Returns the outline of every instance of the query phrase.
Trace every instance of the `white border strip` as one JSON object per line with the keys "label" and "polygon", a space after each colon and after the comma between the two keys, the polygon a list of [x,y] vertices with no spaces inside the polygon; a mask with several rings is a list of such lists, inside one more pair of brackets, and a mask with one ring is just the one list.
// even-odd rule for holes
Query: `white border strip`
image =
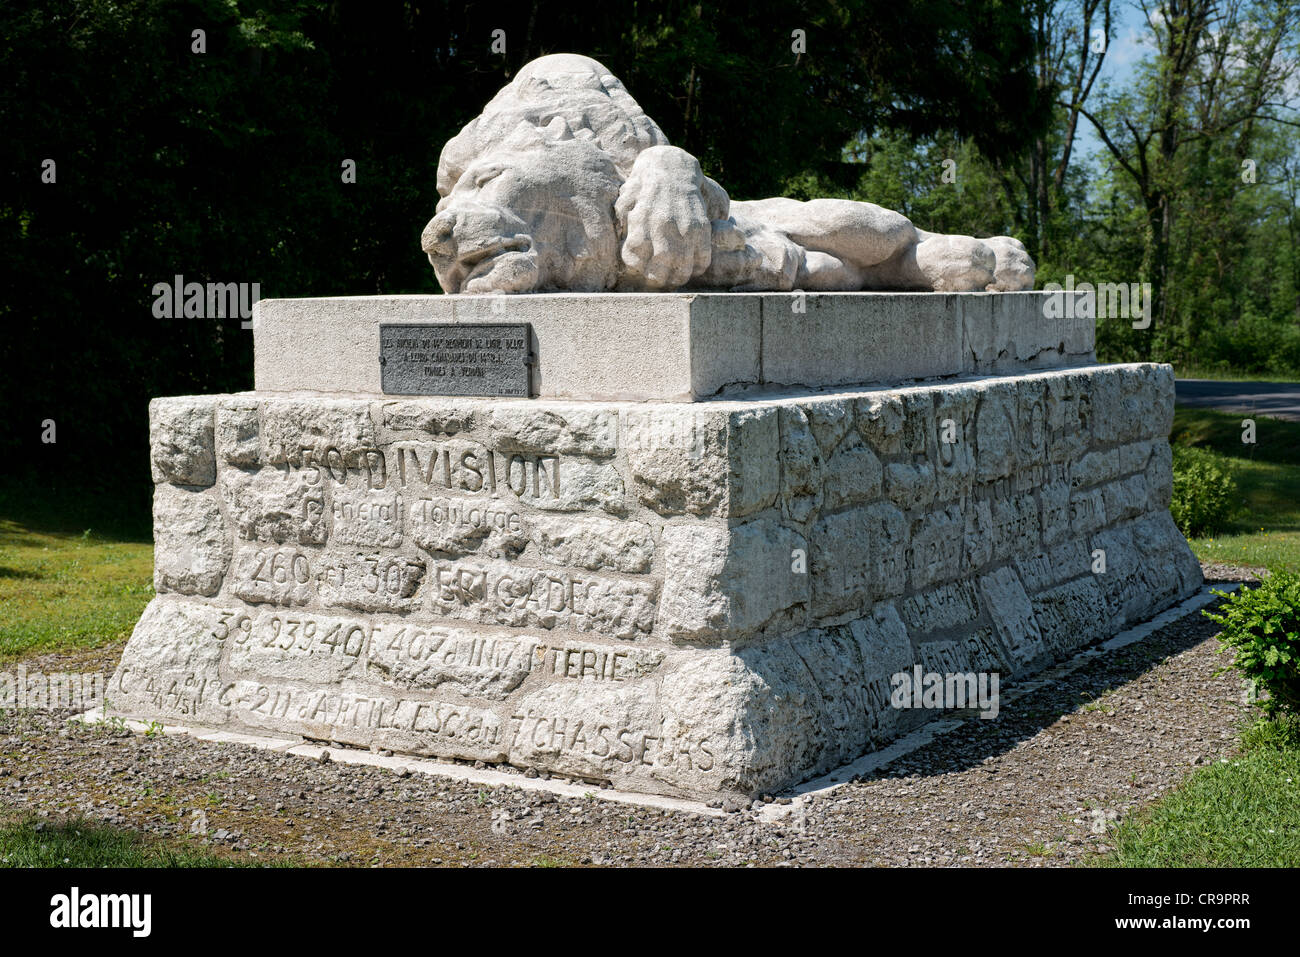
{"label": "white border strip", "polygon": [[[239,744],[261,750],[276,751],[319,762],[322,752],[329,752],[329,760],[335,763],[383,768],[395,772],[403,770],[439,778],[490,787],[512,787],[527,791],[542,791],[578,800],[595,798],[618,803],[672,810],[714,817],[724,816],[724,810],[709,807],[702,802],[632,791],[619,791],[594,785],[571,784],[541,777],[529,778],[522,774],[400,755],[386,756],[365,750],[322,746],[297,738],[273,737],[244,732],[221,731],[207,728],[152,724],[133,719],[109,717],[108,721],[119,721],[132,732],[173,736],[189,736],[204,742]],[[79,715],[75,719],[87,724],[97,724],[106,720],[100,707]]]}

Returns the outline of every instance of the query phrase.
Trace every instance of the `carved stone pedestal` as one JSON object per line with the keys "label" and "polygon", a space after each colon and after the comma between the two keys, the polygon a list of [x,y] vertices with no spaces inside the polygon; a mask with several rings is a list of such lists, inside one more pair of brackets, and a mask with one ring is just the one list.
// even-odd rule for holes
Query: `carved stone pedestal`
{"label": "carved stone pedestal", "polygon": [[902,672],[1027,674],[1171,605],[1200,586],[1200,568],[1168,515],[1173,376],[1165,365],[1085,365],[931,380],[891,388],[777,389],[757,381],[699,402],[418,397],[269,391],[154,400],[150,409],[155,490],[156,590],[107,693],[111,713],[542,769],[635,790],[692,796],[771,791],[852,759],[935,714],[891,705],[891,677]]}

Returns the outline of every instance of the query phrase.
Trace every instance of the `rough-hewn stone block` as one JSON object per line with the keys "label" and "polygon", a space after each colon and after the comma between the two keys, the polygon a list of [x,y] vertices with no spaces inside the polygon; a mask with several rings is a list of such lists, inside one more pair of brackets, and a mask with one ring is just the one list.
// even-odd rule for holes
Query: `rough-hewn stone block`
{"label": "rough-hewn stone block", "polygon": [[[349,397],[259,393],[157,400],[152,406],[157,595],[138,624],[108,696],[114,708],[137,716],[540,768],[628,788],[684,795],[752,794],[782,786],[879,746],[923,717],[891,705],[892,678],[914,668],[1025,674],[1164,608],[1200,585],[1199,567],[1167,514],[1171,476],[1166,438],[1172,381],[1165,366],[1089,366],[821,393],[799,390],[688,402]],[[1039,355],[1041,341],[1016,331],[1015,356]],[[985,340],[964,345],[976,361],[998,364]]]}

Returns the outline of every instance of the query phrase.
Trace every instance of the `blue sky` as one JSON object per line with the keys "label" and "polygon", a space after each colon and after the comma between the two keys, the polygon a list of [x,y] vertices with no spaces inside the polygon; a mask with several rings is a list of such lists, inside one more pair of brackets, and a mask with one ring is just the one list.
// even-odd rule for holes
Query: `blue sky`
{"label": "blue sky", "polygon": [[[1102,71],[1093,90],[1093,96],[1104,79],[1114,88],[1120,89],[1128,85],[1134,74],[1136,65],[1149,52],[1150,33],[1140,6],[1131,0],[1117,0],[1112,9],[1113,20],[1110,39]],[[1083,155],[1089,158],[1104,149],[1091,123],[1081,118],[1077,146]]]}

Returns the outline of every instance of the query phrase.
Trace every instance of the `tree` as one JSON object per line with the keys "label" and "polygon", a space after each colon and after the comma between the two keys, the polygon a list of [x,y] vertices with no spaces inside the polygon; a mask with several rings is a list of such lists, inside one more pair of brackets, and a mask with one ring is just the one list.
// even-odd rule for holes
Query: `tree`
{"label": "tree", "polygon": [[1057,108],[1052,138],[1042,134],[1035,139],[1030,156],[1027,188],[1031,201],[1026,205],[1030,213],[1028,225],[1035,253],[1046,260],[1056,252],[1057,214],[1064,202],[1066,177],[1072,158],[1080,116],[1103,67],[1112,29],[1111,0],[1077,0],[1067,3],[1056,0],[1043,0],[1036,4],[1037,78],[1040,94],[1053,100]]}
{"label": "tree", "polygon": [[[1020,2],[920,0],[904,5],[868,0],[669,2],[653,4],[616,0],[583,8],[541,0],[510,0],[468,5],[447,0],[345,0],[325,5],[302,0],[49,0],[39,6],[19,1],[0,6],[0,129],[4,130],[0,215],[1,359],[5,369],[0,446],[47,471],[56,464],[111,482],[147,483],[146,407],[152,395],[240,390],[251,386],[252,336],[237,319],[159,319],[151,312],[153,285],[174,280],[259,283],[262,297],[437,291],[418,237],[436,202],[435,171],[440,149],[529,58],[573,50],[605,61],[675,142],[699,153],[707,169],[740,198],[768,192],[807,170],[843,175],[842,146],[855,134],[891,124],[921,136],[948,132],[978,141],[993,155],[1014,156],[1042,119],[1029,69],[1033,43]],[[60,416],[58,445],[42,448],[35,424],[50,416],[52,402]],[[45,159],[57,161],[57,183],[40,181]],[[791,49],[795,29],[806,31],[806,51]],[[341,181],[343,161],[354,163],[355,183]]]}
{"label": "tree", "polygon": [[[1152,284],[1153,311],[1158,333],[1142,339],[1143,358],[1149,358],[1161,338],[1168,346],[1178,330],[1171,328],[1171,250],[1180,200],[1198,191],[1203,200],[1210,173],[1209,152],[1222,146],[1243,157],[1260,122],[1288,122],[1271,111],[1281,104],[1293,66],[1283,52],[1295,38],[1297,6],[1294,0],[1171,0],[1157,10],[1143,2],[1143,7],[1156,44],[1156,55],[1145,66],[1137,88],[1109,98],[1095,113],[1081,106],[1080,111],[1094,126],[1118,168],[1129,178],[1144,211],[1146,232],[1141,272]],[[1200,151],[1189,159],[1189,149]]]}

